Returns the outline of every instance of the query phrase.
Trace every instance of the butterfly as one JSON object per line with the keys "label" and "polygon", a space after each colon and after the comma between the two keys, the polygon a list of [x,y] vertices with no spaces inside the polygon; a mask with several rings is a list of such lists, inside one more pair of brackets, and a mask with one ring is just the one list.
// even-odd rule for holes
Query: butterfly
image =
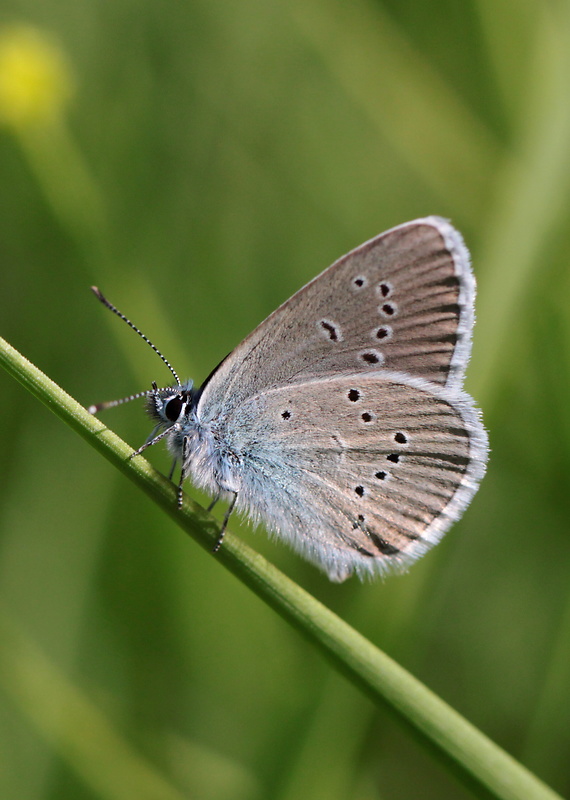
{"label": "butterfly", "polygon": [[488,438],[472,398],[463,391],[464,374],[470,355],[474,313],[475,283],[463,238],[445,219],[432,216],[399,225],[352,250],[294,294],[239,344],[197,389],[191,381],[181,383],[174,369],[145,335],[93,286],[96,296],[148,342],[172,371],[177,385],[158,388],[89,408],[92,413],[144,395],[155,430],[136,454],[164,439],[176,463],[180,463],[179,502],[186,477],[215,497],[230,500],[216,550],[233,509],[247,514],[327,573],[331,580],[342,581],[354,573],[363,578],[405,568],[436,543],[469,504],[486,470]]}

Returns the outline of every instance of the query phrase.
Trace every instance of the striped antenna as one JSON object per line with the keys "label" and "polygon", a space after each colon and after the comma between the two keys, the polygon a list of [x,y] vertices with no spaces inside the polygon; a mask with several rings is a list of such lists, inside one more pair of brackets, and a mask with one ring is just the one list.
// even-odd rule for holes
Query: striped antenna
{"label": "striped antenna", "polygon": [[158,394],[162,392],[172,391],[172,387],[164,387],[159,389],[155,381],[153,381],[151,390],[144,391],[119,399],[112,401],[108,401],[97,404],[94,404],[88,407],[87,412],[94,415],[100,411],[115,407],[120,405],[140,398]]}
{"label": "striped antenna", "polygon": [[[159,350],[142,332],[137,326],[133,323],[111,303],[107,300],[101,292],[96,286],[92,286],[91,289],[100,302],[130,326],[158,355],[172,373],[178,386],[182,386],[176,372],[172,366]],[[109,408],[140,397],[147,396],[153,392],[148,392],[139,393],[123,399],[90,407],[90,413],[97,413],[91,409],[101,410],[101,408]]]}
{"label": "striped antenna", "polygon": [[154,390],[148,390],[146,391],[140,392],[127,397],[112,401],[103,402],[98,404],[94,404],[88,407],[88,412],[93,415],[97,414],[99,411],[109,409],[142,397],[147,397],[154,393]]}

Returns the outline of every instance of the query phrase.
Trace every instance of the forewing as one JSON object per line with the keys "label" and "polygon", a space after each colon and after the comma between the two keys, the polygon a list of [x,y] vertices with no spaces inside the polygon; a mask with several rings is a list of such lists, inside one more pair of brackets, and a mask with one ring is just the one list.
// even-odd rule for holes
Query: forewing
{"label": "forewing", "polygon": [[460,388],[469,356],[475,288],[467,251],[458,232],[444,219],[429,217],[399,226],[369,241],[340,259],[294,295],[263,322],[235,349],[206,382],[200,404],[201,419],[209,420],[238,406],[247,398],[269,388],[297,383],[326,375],[365,373],[376,370],[395,370],[451,388]]}
{"label": "forewing", "polygon": [[242,483],[237,503],[329,573],[330,578],[340,580],[355,572],[366,575],[406,566],[437,541],[470,501],[484,472],[487,454],[487,438],[470,397],[442,389],[402,373],[386,372],[308,381],[293,388],[282,388],[256,395],[220,424],[219,434],[240,463]]}

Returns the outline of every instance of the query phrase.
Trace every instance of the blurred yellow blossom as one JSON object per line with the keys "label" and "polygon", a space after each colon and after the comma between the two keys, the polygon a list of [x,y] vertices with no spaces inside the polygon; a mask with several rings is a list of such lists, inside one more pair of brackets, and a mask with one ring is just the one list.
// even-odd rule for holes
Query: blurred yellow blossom
{"label": "blurred yellow blossom", "polygon": [[18,129],[48,122],[58,116],[63,106],[72,93],[73,81],[63,52],[48,36],[36,29],[28,26],[13,26],[0,30],[0,122]]}

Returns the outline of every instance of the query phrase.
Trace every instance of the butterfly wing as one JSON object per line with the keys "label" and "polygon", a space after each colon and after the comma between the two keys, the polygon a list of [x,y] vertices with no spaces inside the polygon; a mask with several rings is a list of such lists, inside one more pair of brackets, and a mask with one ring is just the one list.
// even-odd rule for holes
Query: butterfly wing
{"label": "butterfly wing", "polygon": [[[487,456],[487,437],[471,398],[460,390],[470,351],[475,285],[462,239],[447,221],[431,216],[396,227],[344,256],[294,295],[254,330],[222,363],[204,384],[196,411],[198,421],[211,439],[210,454],[193,473],[201,486],[214,484],[208,476],[231,468],[231,484],[237,493],[237,505],[284,539],[339,581],[354,572],[365,575],[408,565],[438,540],[471,500],[484,473]],[[211,472],[214,455],[218,464]]]}
{"label": "butterfly wing", "polygon": [[298,384],[293,392],[284,386],[254,396],[217,423],[216,432],[239,465],[241,485],[238,494],[238,505],[326,571],[332,580],[342,580],[354,572],[364,576],[406,566],[437,542],[470,501],[483,474],[487,455],[487,438],[471,399],[460,392],[454,395],[423,380],[387,370],[382,372],[313,380]]}
{"label": "butterfly wing", "polygon": [[393,228],[359,247],[340,259],[295,294],[255,329],[228,357],[205,383],[199,407],[202,420],[210,420],[237,407],[247,398],[268,388],[300,382],[329,374],[356,374],[385,369],[397,370],[451,388],[460,388],[470,351],[475,286],[469,263],[469,257],[460,235],[447,221],[437,217],[427,217]]}

